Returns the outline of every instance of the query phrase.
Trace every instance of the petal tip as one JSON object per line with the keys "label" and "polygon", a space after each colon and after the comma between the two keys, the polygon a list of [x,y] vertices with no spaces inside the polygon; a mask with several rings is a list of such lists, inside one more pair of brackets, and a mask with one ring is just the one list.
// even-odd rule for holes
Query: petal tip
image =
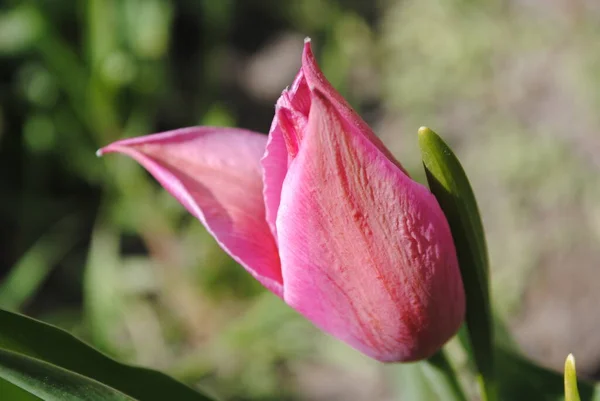
{"label": "petal tip", "polygon": [[98,149],[95,153],[96,157],[102,157],[104,155],[104,151],[101,147],[101,149]]}
{"label": "petal tip", "polygon": [[308,65],[313,67],[316,66],[316,61],[312,52],[312,42],[310,37],[306,37],[304,40],[304,45],[302,57],[302,66],[304,67]]}

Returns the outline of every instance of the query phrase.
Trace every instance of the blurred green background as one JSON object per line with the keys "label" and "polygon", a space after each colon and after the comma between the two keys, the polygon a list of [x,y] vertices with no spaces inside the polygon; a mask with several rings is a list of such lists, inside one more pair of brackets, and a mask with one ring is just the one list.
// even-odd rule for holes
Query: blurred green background
{"label": "blurred green background", "polygon": [[2,1],[0,15],[0,307],[20,311],[69,330],[120,360],[161,369],[188,383],[200,385],[229,400],[403,400],[396,367],[377,364],[318,331],[257,284],[218,248],[200,224],[192,218],[134,162],[122,156],[94,157],[96,149],[117,139],[198,124],[239,126],[267,133],[277,97],[298,71],[303,37],[311,35],[319,61],[328,78],[352,103],[417,180],[424,181],[416,140],[417,127],[427,124],[445,137],[460,156],[478,197],[490,248],[494,305],[523,353],[545,365],[559,369],[568,352],[575,353],[581,373],[600,376],[600,290],[600,7],[595,0],[379,0],[90,0]]}

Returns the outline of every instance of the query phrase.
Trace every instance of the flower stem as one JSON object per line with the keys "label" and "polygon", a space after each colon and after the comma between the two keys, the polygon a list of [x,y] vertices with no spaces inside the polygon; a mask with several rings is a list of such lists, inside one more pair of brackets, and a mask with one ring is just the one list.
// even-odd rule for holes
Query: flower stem
{"label": "flower stem", "polygon": [[[445,397],[451,396],[447,392],[452,394],[452,400],[461,401],[467,401],[467,398],[458,380],[456,372],[450,363],[444,351],[440,350],[426,361],[429,363],[427,364],[434,368],[435,376],[435,381],[442,383],[444,388],[440,390],[446,393]],[[432,375],[426,373],[425,374],[433,379]],[[445,399],[451,399],[449,398],[442,398]]]}

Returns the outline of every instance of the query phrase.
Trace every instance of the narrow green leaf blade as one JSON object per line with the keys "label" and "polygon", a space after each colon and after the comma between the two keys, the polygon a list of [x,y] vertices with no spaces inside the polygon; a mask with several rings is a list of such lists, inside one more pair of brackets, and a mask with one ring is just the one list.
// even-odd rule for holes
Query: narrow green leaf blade
{"label": "narrow green leaf blade", "polygon": [[82,375],[111,387],[131,397],[145,401],[173,399],[180,401],[210,401],[210,398],[197,392],[185,385],[160,372],[142,368],[129,366],[118,362],[106,356],[63,330],[16,313],[0,310],[0,349],[21,354]]}
{"label": "narrow green leaf blade", "polygon": [[564,372],[564,381],[565,401],[581,401],[580,399],[577,382],[576,368],[575,363],[575,359],[573,355],[569,354],[565,361]]}
{"label": "narrow green leaf blade", "polygon": [[4,379],[0,378],[0,395],[2,395],[3,399],[14,401],[39,401],[40,398],[13,384],[9,382]]}
{"label": "narrow green leaf blade", "polygon": [[[419,145],[430,189],[437,199],[448,220],[455,244],[465,290],[467,306],[466,321],[469,343],[466,348],[471,349],[484,389],[482,395],[489,401],[496,400],[493,353],[493,331],[488,279],[489,263],[483,227],[473,191],[466,175],[458,159],[446,143],[434,132],[422,126],[419,130]],[[464,335],[460,338],[464,341]]]}
{"label": "narrow green leaf blade", "polygon": [[16,353],[0,349],[0,377],[27,391],[45,401],[130,401],[134,399],[118,391],[98,382],[80,375],[33,358]]}

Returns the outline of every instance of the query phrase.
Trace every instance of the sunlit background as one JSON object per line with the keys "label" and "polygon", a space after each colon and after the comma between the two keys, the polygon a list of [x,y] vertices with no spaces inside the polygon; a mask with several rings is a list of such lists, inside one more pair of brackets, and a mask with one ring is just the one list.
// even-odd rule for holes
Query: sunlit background
{"label": "sunlit background", "polygon": [[416,139],[418,126],[429,125],[448,140],[462,161],[475,189],[484,220],[492,265],[493,297],[497,315],[507,323],[512,339],[499,332],[502,342],[514,342],[529,358],[558,369],[569,351],[576,354],[581,373],[600,376],[600,4],[595,0],[379,0],[79,0],[31,1],[5,0],[0,9],[0,305],[63,327],[120,360],[160,369],[187,383],[201,386],[227,400],[403,400],[401,367],[377,364],[320,332],[266,291],[217,247],[201,225],[192,218],[134,162],[123,156],[94,157],[96,149],[117,139],[198,124],[239,126],[267,133],[278,95],[298,71],[304,36],[311,36],[318,60],[329,79],[352,103],[417,180],[424,181]]}

